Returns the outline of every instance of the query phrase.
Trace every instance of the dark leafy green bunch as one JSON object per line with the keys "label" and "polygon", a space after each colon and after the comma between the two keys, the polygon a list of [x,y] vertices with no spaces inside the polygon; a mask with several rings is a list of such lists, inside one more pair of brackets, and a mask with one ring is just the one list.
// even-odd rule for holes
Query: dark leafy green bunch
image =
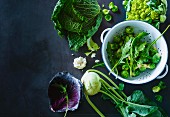
{"label": "dark leafy green bunch", "polygon": [[97,1],[98,0],[59,0],[56,5],[53,12],[52,17],[53,23],[54,21],[55,28],[60,34],[68,36],[67,37],[69,42],[69,46],[71,50],[78,51],[79,48],[83,46],[86,42],[88,38],[92,37],[98,29],[102,20],[102,15],[100,7]]}
{"label": "dark leafy green bunch", "polygon": [[147,38],[148,33],[144,32],[141,32],[137,34],[134,33],[134,29],[133,28],[128,26],[129,27],[126,27],[123,33],[115,36],[113,37],[113,41],[108,43],[107,48],[108,58],[110,62],[112,69],[115,73],[123,77],[124,78],[134,77],[140,75],[141,72],[143,72],[148,69],[154,69],[159,62],[161,58],[160,54],[159,54],[157,49],[153,44],[142,40],[142,39]]}

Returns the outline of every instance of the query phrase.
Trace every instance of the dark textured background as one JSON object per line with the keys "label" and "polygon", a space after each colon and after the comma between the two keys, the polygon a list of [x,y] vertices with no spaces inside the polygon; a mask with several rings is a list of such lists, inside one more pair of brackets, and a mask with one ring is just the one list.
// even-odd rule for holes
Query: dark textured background
{"label": "dark textured background", "polygon": [[[82,75],[85,70],[91,68],[96,58],[101,60],[101,55],[99,50],[95,59],[87,58],[88,60],[88,64],[86,68],[83,72],[74,68],[72,62],[75,57],[86,56],[82,53],[86,51],[86,47],[84,47],[77,53],[70,51],[68,47],[68,43],[65,39],[61,39],[57,34],[53,27],[53,23],[50,19],[52,12],[57,0],[0,0],[0,117],[62,117],[64,113],[54,113],[50,111],[49,107],[48,98],[47,94],[48,84],[52,77],[56,72],[63,71],[68,71],[76,77],[80,79]],[[114,19],[110,22],[103,21],[97,33],[95,34],[94,39],[100,46],[101,44],[99,38],[102,31],[107,27],[111,27],[117,23],[123,21],[125,18],[125,12],[121,4],[122,0],[115,0],[115,4],[118,5],[120,10],[119,13],[113,14]],[[96,117],[98,116],[93,110],[86,102],[85,100],[82,100],[80,104],[78,109],[74,112],[69,112],[67,117],[88,117]],[[114,106],[109,102],[101,100],[100,95],[95,97],[95,101],[92,96],[92,99],[94,102],[105,115],[115,117],[120,117]],[[151,82],[143,85],[135,85],[125,84],[125,91],[128,95],[135,89],[142,89],[150,98],[154,100],[154,95],[151,90],[154,85],[158,84],[159,80],[155,80]],[[168,115],[170,115],[170,78],[169,80],[170,73],[162,80],[166,82],[167,88],[160,93],[164,98],[162,103],[157,103],[161,106],[167,111]],[[168,18],[166,22],[160,26],[162,32],[169,23],[170,25],[170,18]],[[169,46],[170,44],[170,29],[165,35],[166,40]],[[100,4],[104,3],[106,7],[111,0],[101,1],[103,0],[98,0]],[[104,68],[100,68],[105,74],[108,71]],[[115,82],[119,83],[122,82],[113,78],[115,77],[111,77]],[[170,17],[170,9],[168,9],[168,17]],[[70,56],[73,52],[76,56]]]}

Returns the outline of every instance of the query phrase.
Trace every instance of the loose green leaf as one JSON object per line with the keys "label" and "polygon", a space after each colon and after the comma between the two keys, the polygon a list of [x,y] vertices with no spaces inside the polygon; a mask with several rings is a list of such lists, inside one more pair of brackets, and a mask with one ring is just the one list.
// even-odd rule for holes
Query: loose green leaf
{"label": "loose green leaf", "polygon": [[160,81],[158,85],[161,89],[165,89],[166,87],[165,82],[161,81]]}
{"label": "loose green leaf", "polygon": [[111,9],[115,6],[113,2],[110,2],[109,5],[109,9]]}
{"label": "loose green leaf", "polygon": [[91,51],[89,52],[88,52],[83,53],[87,56],[88,56],[93,52]]}
{"label": "loose green leaf", "polygon": [[156,95],[155,97],[158,102],[162,102],[163,98],[161,95]]}
{"label": "loose green leaf", "polygon": [[123,83],[119,83],[119,90],[122,90],[120,91],[124,90],[124,84]]}
{"label": "loose green leaf", "polygon": [[87,44],[88,50],[95,51],[97,51],[99,48],[100,50],[100,48],[97,43],[96,43],[91,39],[93,38],[89,38],[88,40],[87,38]]}

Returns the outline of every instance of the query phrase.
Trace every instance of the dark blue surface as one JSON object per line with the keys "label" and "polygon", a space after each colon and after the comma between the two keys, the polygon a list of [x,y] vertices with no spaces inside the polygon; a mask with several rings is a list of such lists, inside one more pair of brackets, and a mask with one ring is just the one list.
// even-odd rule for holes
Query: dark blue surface
{"label": "dark blue surface", "polygon": [[[82,53],[86,51],[85,46],[80,52],[76,53],[69,50],[68,43],[65,39],[61,39],[57,34],[53,27],[53,23],[50,19],[52,12],[57,0],[1,0],[0,3],[0,71],[0,117],[62,117],[64,113],[54,113],[50,111],[49,106],[47,94],[48,84],[52,77],[56,72],[63,71],[67,71],[69,72],[79,79],[80,79],[84,71],[78,70],[73,67],[73,58],[81,56],[86,56]],[[118,14],[113,14],[114,20],[108,23],[104,19],[97,33],[96,33],[94,37],[95,41],[101,45],[99,38],[100,35],[103,30],[108,27],[111,27],[117,23],[125,19],[125,12],[121,4],[122,1],[114,1],[119,6],[120,10]],[[100,94],[91,98],[94,102],[105,115],[109,117],[113,116],[116,117],[120,117],[119,113],[111,103],[100,99]],[[84,99],[80,103],[79,109],[74,112],[69,112],[67,117],[96,117],[98,116],[89,105],[88,105]],[[147,84],[141,85],[135,85],[125,84],[125,92],[128,94],[132,93],[132,91],[136,89],[140,89],[144,91],[148,97],[154,100],[154,95],[151,90],[154,85],[158,84],[159,80],[155,80]],[[168,115],[170,115],[170,78],[169,80],[170,73],[162,80],[166,82],[167,88],[160,93],[164,98],[162,103],[157,103],[167,111]],[[162,32],[169,23],[170,25],[170,18],[168,18],[166,22],[160,26]],[[88,64],[86,69],[90,69],[94,62],[94,59],[88,58]],[[170,43],[169,36],[170,38],[170,29],[165,35],[166,40],[169,47]],[[104,3],[106,7],[110,0],[105,1],[99,0],[100,4]],[[101,59],[100,50],[97,55],[96,59]],[[107,69],[103,68],[99,70],[101,70],[105,73],[107,73]],[[119,83],[122,81],[116,80],[112,77],[111,77],[115,82]],[[168,17],[170,17],[170,9],[168,9]],[[71,56],[72,52],[76,55]],[[168,64],[169,66],[169,59]]]}

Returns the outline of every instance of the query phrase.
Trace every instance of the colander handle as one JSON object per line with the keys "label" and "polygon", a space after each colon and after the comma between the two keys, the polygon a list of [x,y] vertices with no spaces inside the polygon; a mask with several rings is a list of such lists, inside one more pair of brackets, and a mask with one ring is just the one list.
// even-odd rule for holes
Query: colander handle
{"label": "colander handle", "polygon": [[156,79],[161,79],[166,76],[166,75],[168,72],[168,65],[166,63],[165,67],[165,71],[162,75],[157,77]]}
{"label": "colander handle", "polygon": [[112,28],[108,28],[104,30],[101,34],[100,39],[103,44],[104,38],[104,34],[110,30]]}

